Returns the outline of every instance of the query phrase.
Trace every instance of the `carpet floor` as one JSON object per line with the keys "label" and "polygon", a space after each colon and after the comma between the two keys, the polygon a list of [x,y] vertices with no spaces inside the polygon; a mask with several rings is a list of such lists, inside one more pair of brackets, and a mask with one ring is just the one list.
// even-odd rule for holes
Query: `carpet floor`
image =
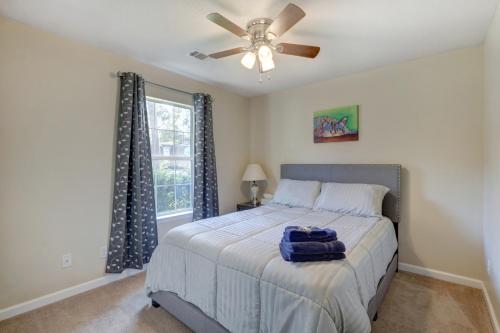
{"label": "carpet floor", "polygon": [[[35,310],[4,321],[0,322],[0,332],[55,332],[59,333],[72,332],[138,332],[142,333],[155,332],[181,333],[191,331],[163,309],[150,307],[150,301],[143,291],[144,273],[134,276]],[[493,331],[483,295],[480,290],[436,280],[408,273],[401,272],[396,274],[384,303],[379,312],[378,320],[373,323],[372,331],[377,333],[386,332],[434,332],[444,333],[473,332],[488,333]]]}

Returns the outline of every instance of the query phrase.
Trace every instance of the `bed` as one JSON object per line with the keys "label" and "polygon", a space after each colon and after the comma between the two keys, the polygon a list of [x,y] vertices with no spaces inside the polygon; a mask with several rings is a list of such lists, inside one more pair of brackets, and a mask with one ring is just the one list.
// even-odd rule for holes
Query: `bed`
{"label": "bed", "polygon": [[[368,332],[397,268],[397,224],[400,218],[400,165],[284,164],[281,168],[281,179],[316,180],[323,182],[380,184],[390,189],[383,202],[382,217],[362,217],[273,204],[186,224],[169,231],[161,241],[149,264],[146,281],[146,289],[155,306],[161,306],[196,332]],[[297,263],[286,262],[280,256],[278,246],[283,230],[286,225],[333,227],[346,245],[347,259],[342,261]]]}

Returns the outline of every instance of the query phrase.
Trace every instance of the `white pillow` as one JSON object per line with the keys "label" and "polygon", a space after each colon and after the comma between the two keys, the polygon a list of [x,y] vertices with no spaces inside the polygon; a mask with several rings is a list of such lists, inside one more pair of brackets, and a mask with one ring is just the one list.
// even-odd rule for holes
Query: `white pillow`
{"label": "white pillow", "polygon": [[272,202],[279,204],[300,207],[312,208],[320,192],[321,184],[319,181],[304,181],[285,179],[281,179],[274,195]]}
{"label": "white pillow", "polygon": [[390,189],[382,185],[362,184],[328,183],[322,183],[321,192],[314,205],[314,210],[326,210],[346,214],[361,216],[382,216],[382,204],[384,196],[388,193]]}

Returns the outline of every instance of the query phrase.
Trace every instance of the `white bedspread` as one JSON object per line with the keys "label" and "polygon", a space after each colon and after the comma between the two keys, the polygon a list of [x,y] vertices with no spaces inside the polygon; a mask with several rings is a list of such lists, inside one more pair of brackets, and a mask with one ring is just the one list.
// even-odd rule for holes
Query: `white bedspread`
{"label": "white bedspread", "polygon": [[[183,299],[192,303],[232,332],[370,332],[370,321],[367,314],[368,301],[375,295],[378,282],[383,275],[397,247],[397,243],[392,223],[386,218],[370,218],[356,217],[328,212],[316,212],[309,209],[270,205],[186,224],[173,229],[166,234],[153,254],[147,273],[146,288],[149,293],[161,290],[174,292]],[[286,225],[330,227],[336,230],[339,239],[345,243],[347,251],[347,259],[343,261],[292,263],[284,261],[280,255],[278,245]]]}

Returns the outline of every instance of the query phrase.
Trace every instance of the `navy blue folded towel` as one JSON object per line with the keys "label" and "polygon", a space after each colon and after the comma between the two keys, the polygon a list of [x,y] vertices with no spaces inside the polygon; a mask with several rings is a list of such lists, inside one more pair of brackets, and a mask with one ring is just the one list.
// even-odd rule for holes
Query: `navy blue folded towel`
{"label": "navy blue folded towel", "polygon": [[346,251],[345,246],[343,242],[337,240],[333,241],[325,242],[288,242],[282,239],[280,245],[285,251],[289,253],[302,254],[323,254],[342,253]]}
{"label": "navy blue folded towel", "polygon": [[323,242],[328,242],[337,240],[337,236],[336,231],[328,228],[309,227],[293,226],[286,226],[284,232],[283,239],[288,242],[304,242],[308,241]]}
{"label": "navy blue folded towel", "polygon": [[345,259],[345,244],[337,240],[337,231],[327,228],[292,226],[286,226],[282,239],[279,246],[282,257],[287,261],[297,262],[318,261],[338,260]]}
{"label": "navy blue folded towel", "polygon": [[341,260],[346,258],[345,253],[335,253],[313,254],[301,254],[290,252],[284,249],[280,242],[280,251],[282,256],[285,261],[300,262],[320,261]]}

